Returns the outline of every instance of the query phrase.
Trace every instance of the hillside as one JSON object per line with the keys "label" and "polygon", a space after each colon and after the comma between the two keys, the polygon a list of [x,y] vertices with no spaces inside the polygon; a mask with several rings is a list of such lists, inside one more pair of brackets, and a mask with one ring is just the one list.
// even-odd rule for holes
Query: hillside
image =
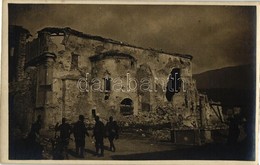
{"label": "hillside", "polygon": [[215,70],[212,70],[198,74],[193,75],[193,77],[196,81],[198,90],[203,93],[206,93],[211,100],[216,101],[221,101],[223,105],[227,107],[240,106],[247,107],[251,107],[255,105],[255,93],[256,89],[255,84],[255,65],[241,65],[243,66],[228,67]]}
{"label": "hillside", "polygon": [[215,70],[212,70],[198,74],[193,75],[193,78],[196,80],[198,89],[222,89],[220,88],[227,89],[252,89],[254,85],[255,81],[255,66],[253,65],[244,65],[240,66],[228,67]]}

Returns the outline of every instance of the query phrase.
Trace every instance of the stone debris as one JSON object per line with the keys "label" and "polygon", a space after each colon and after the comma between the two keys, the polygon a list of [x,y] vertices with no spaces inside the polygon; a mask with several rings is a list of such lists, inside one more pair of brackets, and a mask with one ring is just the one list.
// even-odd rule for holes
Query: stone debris
{"label": "stone debris", "polygon": [[[93,117],[98,114],[105,124],[109,116],[113,116],[118,122],[122,130],[131,128],[142,137],[147,137],[151,136],[156,139],[166,140],[170,139],[170,130],[216,129],[220,128],[223,121],[222,109],[218,105],[210,106],[207,96],[199,93],[196,88],[196,83],[192,78],[192,56],[184,54],[172,53],[147,49],[108,39],[102,37],[85,34],[69,28],[44,28],[38,32],[38,37],[30,41],[28,39],[29,35],[28,31],[14,26],[10,31],[10,35],[15,34],[18,38],[12,42],[17,43],[18,47],[14,47],[17,59],[11,59],[11,62],[19,61],[16,68],[11,72],[16,74],[9,74],[10,84],[9,94],[14,106],[10,106],[14,113],[10,116],[11,130],[15,128],[20,129],[22,133],[28,131],[36,116],[40,115],[43,116],[43,132],[47,133],[56,123],[61,121],[62,117],[66,117],[69,123],[77,122],[79,115],[85,115],[88,127],[91,129],[94,123]],[[178,85],[178,92],[174,92],[174,96],[169,97],[166,102],[167,90],[165,91],[170,73],[174,73],[173,78],[179,78],[181,82],[170,81],[169,88]],[[122,82],[118,91],[112,89],[116,83],[118,77]],[[92,80],[100,80],[99,84]],[[15,31],[19,30],[18,36]],[[9,47],[11,53],[13,48]],[[158,77],[162,82],[156,80]],[[141,83],[146,81],[151,83]]]}
{"label": "stone debris", "polygon": [[152,131],[152,137],[154,140],[161,141],[169,141],[173,140],[171,138],[171,131],[168,129],[164,130],[158,130]]}

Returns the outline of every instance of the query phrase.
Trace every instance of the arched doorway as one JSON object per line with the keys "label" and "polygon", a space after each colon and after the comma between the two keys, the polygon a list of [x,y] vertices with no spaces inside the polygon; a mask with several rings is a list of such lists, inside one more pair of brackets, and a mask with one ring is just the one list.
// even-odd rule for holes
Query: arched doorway
{"label": "arched doorway", "polygon": [[131,99],[127,98],[126,98],[122,100],[120,106],[120,113],[123,115],[133,115],[133,109],[134,109],[133,105],[133,101]]}

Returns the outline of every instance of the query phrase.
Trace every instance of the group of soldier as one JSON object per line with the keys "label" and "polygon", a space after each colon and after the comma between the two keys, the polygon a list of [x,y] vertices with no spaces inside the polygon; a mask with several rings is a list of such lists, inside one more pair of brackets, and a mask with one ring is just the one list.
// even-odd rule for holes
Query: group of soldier
{"label": "group of soldier", "polygon": [[[79,115],[78,120],[76,123],[71,124],[67,123],[66,118],[62,118],[62,122],[61,124],[57,123],[55,126],[55,130],[56,148],[58,149],[55,155],[54,154],[54,159],[60,159],[60,157],[56,156],[61,153],[58,153],[63,151],[64,155],[61,159],[68,159],[68,148],[69,142],[71,138],[71,134],[75,135],[74,136],[75,145],[77,157],[84,158],[85,150],[85,140],[86,136],[90,136],[88,132],[88,129],[84,122],[85,118],[83,115]],[[103,157],[104,155],[104,138],[108,138],[110,145],[109,151],[115,152],[116,149],[114,143],[114,139],[118,139],[118,126],[116,121],[114,121],[112,116],[109,117],[109,121],[108,121],[105,126],[104,123],[100,120],[99,116],[95,116],[95,124],[93,128],[93,132],[92,136],[95,140],[95,146],[96,150],[95,152],[95,156],[98,156]],[[36,122],[32,125],[31,131],[28,136],[29,141],[35,141],[35,140],[39,134],[39,130],[41,129],[41,116],[39,115]],[[60,135],[57,139],[56,132],[60,132]]]}
{"label": "group of soldier", "polygon": [[[86,136],[90,137],[89,136],[88,130],[84,122],[84,118],[85,119],[83,115],[79,115],[79,120],[71,126],[70,124],[66,123],[66,118],[62,118],[62,124],[57,123],[55,127],[55,131],[59,131],[60,133],[60,140],[65,151],[66,150],[69,144],[70,136],[72,133],[74,136],[75,142],[76,154],[80,157],[84,158],[85,144],[85,140]],[[105,127],[104,123],[100,120],[99,116],[95,116],[95,124],[93,128],[93,132],[92,136],[95,140],[95,149],[96,147],[95,155],[98,156],[104,156],[104,138],[107,137],[110,143],[110,151],[116,152],[115,151],[114,139],[118,138],[118,126],[116,122],[117,121],[114,121],[112,116],[109,117],[109,121],[107,123]],[[68,156],[67,154],[66,157]]]}

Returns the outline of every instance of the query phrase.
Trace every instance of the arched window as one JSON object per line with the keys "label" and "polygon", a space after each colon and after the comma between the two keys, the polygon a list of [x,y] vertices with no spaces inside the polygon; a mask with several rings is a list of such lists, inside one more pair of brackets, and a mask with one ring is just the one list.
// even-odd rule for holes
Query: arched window
{"label": "arched window", "polygon": [[131,99],[127,98],[125,98],[125,99],[121,101],[120,108],[120,113],[123,115],[133,115],[133,109],[134,109],[133,105],[133,101]]}

